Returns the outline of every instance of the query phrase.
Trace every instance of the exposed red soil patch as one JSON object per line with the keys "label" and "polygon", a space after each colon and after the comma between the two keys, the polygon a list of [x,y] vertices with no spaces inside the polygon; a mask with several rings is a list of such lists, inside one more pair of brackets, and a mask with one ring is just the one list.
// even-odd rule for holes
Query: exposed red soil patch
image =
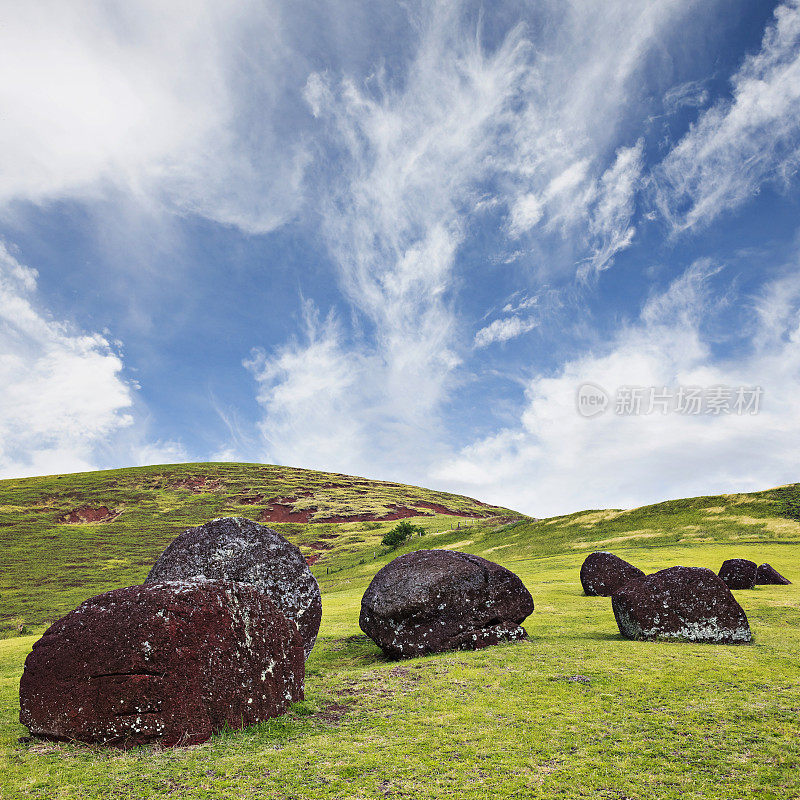
{"label": "exposed red soil patch", "polygon": [[314,496],[311,491],[305,491],[292,496],[272,498],[264,502],[269,506],[261,514],[258,521],[263,522],[294,523],[312,523],[311,516],[316,511],[315,507],[299,510],[295,510],[292,504],[301,498]]}
{"label": "exposed red soil patch", "polygon": [[[419,500],[412,501],[416,507],[394,504],[388,504],[389,511],[383,514],[372,512],[365,512],[349,514],[332,514],[315,519],[311,519],[318,509],[314,507],[295,511],[293,504],[301,497],[310,497],[314,494],[309,491],[289,497],[279,497],[264,501],[268,506],[259,517],[259,522],[296,523],[344,523],[370,521],[391,521],[420,516],[431,516],[430,512],[447,515],[469,518],[483,518],[489,514],[455,510],[438,503]],[[263,496],[255,495],[260,501],[253,499],[252,504],[263,500]],[[340,487],[336,484],[329,484],[329,488]],[[243,498],[239,501],[246,504]]]}
{"label": "exposed red soil patch", "polygon": [[305,559],[308,566],[312,566],[314,564],[318,561],[320,557],[320,553],[316,553],[306,557]]}
{"label": "exposed red soil patch", "polygon": [[107,506],[103,505],[95,508],[88,506],[82,506],[72,510],[60,516],[57,521],[64,524],[81,524],[103,522],[107,522],[116,518],[122,511],[111,511]]}
{"label": "exposed red soil patch", "polygon": [[[415,505],[433,510],[439,514],[476,518],[482,517],[487,515],[481,513],[475,512],[459,511],[448,508],[444,505],[427,501],[415,501]],[[486,504],[478,503],[479,505],[486,506]]]}
{"label": "exposed red soil patch", "polygon": [[[266,509],[259,517],[259,522],[297,523],[301,523],[305,524],[311,522],[311,517],[315,509],[304,509],[295,511],[290,502],[273,502],[270,508]],[[290,501],[297,498],[286,498]]]}
{"label": "exposed red soil patch", "polygon": [[342,703],[328,703],[319,711],[314,714],[315,717],[330,725],[338,725],[341,720],[346,714],[352,710],[348,704],[343,704]]}
{"label": "exposed red soil patch", "polygon": [[316,520],[316,522],[333,523],[341,523],[365,521],[391,521],[404,518],[416,516],[424,516],[425,514],[416,509],[392,504],[388,507],[394,509],[385,514],[377,514],[373,512],[357,513],[350,515],[332,515]]}
{"label": "exposed red soil patch", "polygon": [[333,548],[332,544],[326,541],[315,541],[308,545],[308,546],[317,550],[329,550]]}
{"label": "exposed red soil patch", "polygon": [[218,480],[212,479],[202,476],[188,477],[182,480],[169,484],[167,488],[174,489],[185,489],[195,493],[206,493],[220,490],[225,488],[223,484]]}
{"label": "exposed red soil patch", "polygon": [[239,504],[244,505],[254,505],[262,503],[264,499],[264,495],[256,494],[257,495],[244,496],[237,498]]}

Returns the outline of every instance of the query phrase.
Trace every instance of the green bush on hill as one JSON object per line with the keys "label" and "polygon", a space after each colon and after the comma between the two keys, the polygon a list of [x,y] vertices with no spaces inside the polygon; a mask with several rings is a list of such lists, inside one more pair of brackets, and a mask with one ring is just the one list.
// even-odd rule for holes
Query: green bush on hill
{"label": "green bush on hill", "polygon": [[413,537],[415,533],[421,535],[425,534],[425,529],[420,526],[417,526],[407,521],[403,521],[385,533],[382,539],[383,544],[393,549],[399,546]]}

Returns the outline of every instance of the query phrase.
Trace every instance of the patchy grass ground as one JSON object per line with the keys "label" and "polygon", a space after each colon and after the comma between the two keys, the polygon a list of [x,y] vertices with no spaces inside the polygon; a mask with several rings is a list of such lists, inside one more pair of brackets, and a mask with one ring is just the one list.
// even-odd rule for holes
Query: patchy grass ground
{"label": "patchy grass ground", "polygon": [[[726,798],[794,798],[800,795],[800,523],[788,517],[796,487],[757,494],[677,501],[628,512],[587,512],[553,520],[510,523],[471,521],[471,528],[436,531],[458,520],[426,519],[430,532],[396,552],[422,547],[451,547],[484,555],[517,571],[531,591],[538,606],[526,624],[531,640],[476,652],[463,652],[389,663],[356,626],[361,595],[373,573],[393,556],[374,544],[377,529],[354,532],[353,551],[328,554],[328,575],[315,564],[322,588],[324,613],[320,639],[308,663],[305,702],[295,705],[290,715],[246,730],[224,734],[199,747],[167,751],[145,748],[125,753],[85,747],[16,741],[27,732],[17,721],[19,673],[34,636],[0,640],[0,783],[3,798],[450,798]],[[597,542],[648,571],[676,564],[718,567],[732,555],[771,563],[795,584],[736,592],[749,617],[756,641],[751,647],[628,642],[619,636],[608,599],[583,597],[578,578],[580,563]],[[105,588],[121,584],[114,568],[109,566]],[[42,605],[63,602],[50,595]]]}

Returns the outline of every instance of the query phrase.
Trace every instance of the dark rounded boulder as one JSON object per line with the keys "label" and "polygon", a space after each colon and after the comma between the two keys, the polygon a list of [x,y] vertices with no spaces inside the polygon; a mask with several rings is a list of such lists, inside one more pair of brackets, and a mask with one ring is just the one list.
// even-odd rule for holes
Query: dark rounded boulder
{"label": "dark rounded boulder", "polygon": [[477,556],[449,550],[420,550],[397,557],[377,573],[363,596],[359,623],[362,630],[390,657],[401,658],[459,649],[475,649],[527,637],[521,624],[535,608],[532,597],[518,576],[503,567]]}
{"label": "dark rounded boulder", "polygon": [[274,530],[244,518],[228,516],[188,530],[173,541],[156,561],[144,583],[180,581],[199,577],[214,580],[234,581],[254,584],[274,601],[287,617],[296,623],[304,641],[306,659],[313,648],[321,621],[322,607],[319,587],[299,549]]}
{"label": "dark rounded boulder", "polygon": [[789,585],[792,583],[783,576],[768,563],[764,563],[757,567],[756,582],[757,585]]}
{"label": "dark rounded boulder", "polygon": [[703,568],[675,566],[627,583],[612,594],[612,608],[621,634],[629,639],[642,640],[666,640],[726,644],[749,643],[752,638],[746,614],[723,581],[711,570]]}
{"label": "dark rounded boulder", "polygon": [[20,685],[20,720],[33,735],[54,740],[72,740],[127,748],[152,743],[168,746],[199,744],[224,727],[240,728],[284,713],[292,702],[303,699],[305,662],[302,639],[296,627],[266,595],[253,586],[217,581],[182,582],[122,588],[91,598],[50,627],[28,655]]}
{"label": "dark rounded boulder", "polygon": [[719,576],[730,589],[752,589],[756,586],[757,570],[757,566],[754,562],[744,559],[729,559],[724,562],[721,567],[719,572]]}
{"label": "dark rounded boulder", "polygon": [[586,595],[595,596],[611,596],[615,590],[631,580],[645,576],[643,571],[617,556],[605,551],[598,551],[589,555],[582,564],[580,572],[580,580]]}

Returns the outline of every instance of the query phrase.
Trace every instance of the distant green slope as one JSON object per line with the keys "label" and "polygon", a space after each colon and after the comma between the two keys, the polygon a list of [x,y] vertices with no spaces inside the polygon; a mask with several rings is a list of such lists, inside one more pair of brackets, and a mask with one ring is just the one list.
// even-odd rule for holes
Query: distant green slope
{"label": "distant green slope", "polygon": [[[236,515],[267,522],[296,543],[323,574],[329,563],[378,546],[383,531],[394,523],[390,517],[413,515],[437,530],[458,523],[457,519],[507,516],[513,512],[458,495],[344,475],[260,464],[205,463],[156,466],[0,481],[0,631],[13,632],[22,625],[39,626],[65,613],[89,596],[117,587],[141,582],[159,553],[184,529],[221,516]],[[274,518],[299,521],[275,523]],[[333,519],[353,520],[349,522],[324,522]]]}
{"label": "distant green slope", "polygon": [[[398,551],[378,555],[375,561],[341,557],[333,563],[343,571],[319,576],[324,591],[334,591],[366,579],[395,555],[414,549],[435,547],[456,549],[475,554],[516,569],[516,564],[557,557],[570,562],[599,549],[610,550],[626,558],[640,558],[643,550],[667,549],[672,553],[684,553],[683,564],[697,566],[696,552],[710,552],[708,545],[726,545],[719,549],[725,558],[758,551],[758,545],[800,545],[800,483],[753,493],[709,496],[674,500],[628,510],[591,510],[540,520],[522,517],[516,520],[474,520],[454,531],[451,526],[413,541]],[[720,564],[699,564],[718,569]]]}

